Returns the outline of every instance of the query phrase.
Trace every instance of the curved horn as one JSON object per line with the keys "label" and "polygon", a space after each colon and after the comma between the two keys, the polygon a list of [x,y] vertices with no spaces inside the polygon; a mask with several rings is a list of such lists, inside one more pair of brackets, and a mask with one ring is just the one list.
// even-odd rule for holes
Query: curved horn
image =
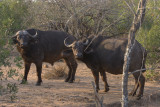
{"label": "curved horn", "polygon": [[89,42],[88,38],[85,43],[82,44],[84,45],[88,45]]}
{"label": "curved horn", "polygon": [[38,34],[36,30],[36,34],[31,37],[36,38]]}
{"label": "curved horn", "polygon": [[36,38],[38,34],[36,30],[36,34],[34,35],[32,35],[28,32],[27,31],[23,31],[23,32],[28,34],[31,38]]}
{"label": "curved horn", "polygon": [[73,43],[69,44],[66,43],[66,40],[70,37],[67,37],[66,39],[65,37],[64,44],[66,47],[72,47]]}

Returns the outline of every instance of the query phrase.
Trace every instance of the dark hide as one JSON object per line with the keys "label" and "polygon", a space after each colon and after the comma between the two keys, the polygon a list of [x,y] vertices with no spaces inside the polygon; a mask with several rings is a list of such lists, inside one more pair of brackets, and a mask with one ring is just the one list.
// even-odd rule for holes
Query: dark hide
{"label": "dark hide", "polygon": [[[73,53],[75,57],[85,63],[92,71],[93,75],[95,79],[96,86],[97,92],[99,89],[99,72],[102,77],[103,82],[104,80],[105,86],[105,92],[109,91],[109,86],[106,79],[106,75],[105,71],[110,73],[113,74],[122,74],[123,72],[124,55],[126,50],[126,48],[128,41],[127,39],[114,39],[101,36],[96,37],[92,36],[87,39],[83,40],[76,41],[71,44]],[[131,55],[130,63],[129,72],[132,72],[136,70],[143,69],[145,68],[145,62],[147,54],[147,52],[146,51],[138,41],[135,41],[135,43],[132,50]],[[133,75],[135,79],[135,86],[133,90],[133,91],[129,94],[133,96],[136,95],[136,92],[137,90],[139,86],[140,90],[137,96],[138,96],[139,99],[142,95],[143,97],[143,93],[145,82],[145,78],[141,72],[136,72],[138,73],[134,73]],[[86,41],[88,40],[90,40],[89,41],[88,45],[84,45],[85,40]]]}
{"label": "dark hide", "polygon": [[[41,85],[42,79],[41,80],[42,64],[43,62],[47,62],[53,65],[55,61],[59,61],[58,60],[63,58],[65,61],[69,69],[68,77],[67,77],[65,81],[68,82],[72,83],[73,82],[75,78],[75,74],[77,66],[75,59],[71,50],[70,51],[68,55],[62,54],[69,49],[64,46],[64,40],[67,36],[68,37],[73,40],[75,40],[75,38],[74,37],[69,35],[64,32],[58,31],[42,31],[34,29],[27,29],[29,30],[18,31],[14,37],[12,37],[14,43],[16,44],[18,52],[20,53],[24,61],[25,70],[24,72],[24,76],[22,82],[23,83],[27,81],[27,76],[30,69],[31,63],[34,63],[36,66],[37,70],[37,74],[38,78],[37,85]],[[34,35],[36,35],[35,37],[31,37]],[[37,32],[37,36],[36,34]]]}

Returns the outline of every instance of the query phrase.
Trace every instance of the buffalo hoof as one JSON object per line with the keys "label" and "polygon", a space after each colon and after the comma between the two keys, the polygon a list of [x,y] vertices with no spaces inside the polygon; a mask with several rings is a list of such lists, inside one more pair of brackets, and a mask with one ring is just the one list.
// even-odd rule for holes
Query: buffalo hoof
{"label": "buffalo hoof", "polygon": [[73,80],[69,80],[68,83],[73,83]]}
{"label": "buffalo hoof", "polygon": [[97,94],[99,91],[99,89],[96,89]]}
{"label": "buffalo hoof", "polygon": [[27,81],[26,80],[22,80],[20,84],[27,84]]}
{"label": "buffalo hoof", "polygon": [[109,88],[107,88],[103,91],[106,92],[110,91],[109,90]]}
{"label": "buffalo hoof", "polygon": [[140,97],[136,97],[136,100],[140,100],[142,98]]}
{"label": "buffalo hoof", "polygon": [[96,92],[99,93],[97,92],[101,89],[100,88],[96,88]]}
{"label": "buffalo hoof", "polygon": [[142,96],[142,95],[141,96],[140,94],[135,96],[136,98],[136,100],[140,100]]}
{"label": "buffalo hoof", "polygon": [[38,82],[37,81],[36,86],[40,86],[42,84]]}
{"label": "buffalo hoof", "polygon": [[66,77],[65,82],[68,82],[69,80],[69,78],[67,78]]}
{"label": "buffalo hoof", "polygon": [[135,96],[137,94],[135,92],[131,92],[130,94],[129,92],[129,96]]}

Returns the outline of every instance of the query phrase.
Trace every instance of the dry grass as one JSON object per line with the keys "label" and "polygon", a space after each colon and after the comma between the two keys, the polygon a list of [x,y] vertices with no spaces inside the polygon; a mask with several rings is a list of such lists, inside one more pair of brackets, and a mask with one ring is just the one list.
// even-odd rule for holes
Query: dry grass
{"label": "dry grass", "polygon": [[63,65],[57,64],[53,66],[52,70],[49,71],[45,73],[43,77],[46,79],[52,79],[65,78],[67,75],[67,67]]}

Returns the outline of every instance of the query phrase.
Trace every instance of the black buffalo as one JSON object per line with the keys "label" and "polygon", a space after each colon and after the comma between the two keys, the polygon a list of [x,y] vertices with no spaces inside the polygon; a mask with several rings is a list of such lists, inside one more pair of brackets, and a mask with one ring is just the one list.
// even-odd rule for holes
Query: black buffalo
{"label": "black buffalo", "polygon": [[43,62],[47,62],[53,65],[55,61],[56,61],[63,58],[65,61],[69,69],[68,77],[67,77],[65,81],[70,83],[74,81],[75,77],[76,67],[77,69],[77,63],[72,52],[73,51],[69,51],[69,54],[67,54],[67,56],[64,54],[61,53],[65,53],[66,50],[68,52],[68,48],[64,45],[64,39],[67,37],[72,38],[70,39],[74,40],[74,37],[67,34],[67,33],[59,31],[42,31],[35,29],[30,29],[26,30],[22,30],[17,32],[14,37],[12,37],[14,43],[16,44],[18,52],[20,53],[24,61],[25,70],[24,71],[24,75],[23,79],[21,83],[25,83],[27,80],[27,76],[30,69],[31,63],[33,63],[36,65],[38,80],[36,85],[41,85],[42,79],[41,80],[42,64]]}
{"label": "black buffalo", "polygon": [[[64,44],[68,47],[72,47],[72,50],[75,57],[85,63],[91,70],[95,79],[96,87],[97,92],[99,89],[99,71],[102,78],[103,82],[104,80],[105,88],[105,92],[109,91],[109,86],[106,79],[106,75],[105,71],[110,73],[113,74],[122,74],[123,70],[124,59],[124,55],[126,50],[126,48],[128,41],[127,39],[118,39],[108,38],[103,36],[93,37],[95,36],[91,36],[87,39],[76,41],[75,41],[71,44],[70,44],[66,42],[67,38],[65,39]],[[135,42],[132,50],[130,62],[129,72],[132,72],[136,70],[143,69],[145,69],[145,62],[147,54],[146,50],[145,50],[139,42],[135,40]],[[138,98],[142,98],[140,97],[143,96],[144,87],[145,83],[145,78],[141,72],[137,72],[133,74],[133,75],[135,79],[135,86],[130,95],[134,96],[135,95],[138,88],[139,86],[140,88],[140,90],[137,96]],[[143,70],[144,73],[145,70]]]}

